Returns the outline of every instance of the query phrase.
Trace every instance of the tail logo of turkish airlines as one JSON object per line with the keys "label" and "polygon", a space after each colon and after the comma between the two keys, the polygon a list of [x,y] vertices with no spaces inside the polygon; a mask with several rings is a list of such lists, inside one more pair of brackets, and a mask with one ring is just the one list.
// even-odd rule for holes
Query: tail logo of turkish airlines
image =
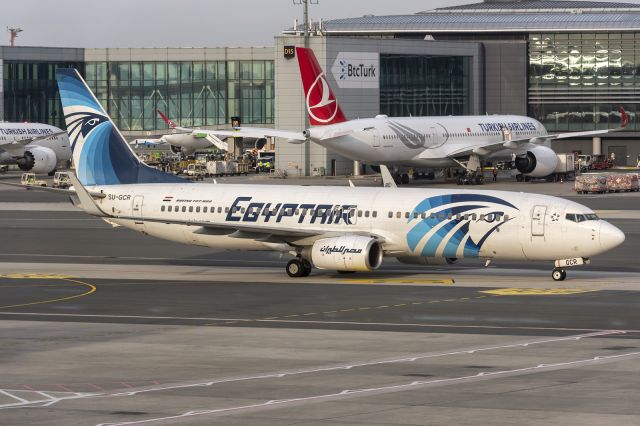
{"label": "tail logo of turkish airlines", "polygon": [[309,89],[306,96],[306,102],[307,110],[311,118],[320,123],[329,123],[334,119],[338,111],[338,104],[335,97],[330,89],[324,73],[320,73],[317,77]]}

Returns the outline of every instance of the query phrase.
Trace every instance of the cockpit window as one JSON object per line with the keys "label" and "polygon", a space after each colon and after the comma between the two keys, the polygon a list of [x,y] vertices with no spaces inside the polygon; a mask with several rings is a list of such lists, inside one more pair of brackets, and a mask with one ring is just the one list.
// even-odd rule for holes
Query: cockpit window
{"label": "cockpit window", "polygon": [[580,222],[592,220],[599,220],[599,217],[595,214],[579,214],[567,213],[565,217],[566,217],[567,220],[579,223]]}

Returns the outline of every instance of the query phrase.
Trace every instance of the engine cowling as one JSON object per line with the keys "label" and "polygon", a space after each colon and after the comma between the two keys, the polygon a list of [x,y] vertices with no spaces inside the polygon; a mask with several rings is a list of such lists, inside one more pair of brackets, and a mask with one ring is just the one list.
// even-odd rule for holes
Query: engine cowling
{"label": "engine cowling", "polygon": [[417,265],[426,265],[437,266],[448,265],[457,263],[458,259],[456,258],[429,257],[398,257],[397,260],[402,263],[406,264]]}
{"label": "engine cowling", "polygon": [[33,147],[26,151],[25,150],[24,156],[18,159],[17,164],[20,169],[24,171],[30,171],[37,174],[47,174],[55,170],[57,163],[57,157],[55,153],[52,149],[45,147]]}
{"label": "engine cowling", "polygon": [[170,145],[170,149],[172,153],[177,154],[183,153],[182,152],[182,148],[178,146],[172,145]]}
{"label": "engine cowling", "polygon": [[520,173],[534,177],[544,177],[553,173],[556,168],[558,161],[556,153],[551,149],[545,146],[535,146],[530,149],[523,155],[516,157],[515,162],[516,168]]}
{"label": "engine cowling", "polygon": [[380,242],[373,238],[364,236],[353,235],[316,240],[311,249],[310,257],[315,266],[322,269],[329,269],[341,271],[370,271],[379,267],[382,263],[383,251]]}
{"label": "engine cowling", "polygon": [[258,138],[260,139],[256,139],[254,146],[255,149],[260,150],[266,145],[267,141],[267,139],[265,138]]}

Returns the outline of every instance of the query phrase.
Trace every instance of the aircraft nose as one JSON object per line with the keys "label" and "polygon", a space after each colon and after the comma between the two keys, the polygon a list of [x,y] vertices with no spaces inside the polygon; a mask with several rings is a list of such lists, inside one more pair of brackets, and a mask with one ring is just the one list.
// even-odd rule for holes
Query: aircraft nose
{"label": "aircraft nose", "polygon": [[625,234],[619,229],[613,225],[607,222],[603,221],[600,226],[599,239],[601,248],[604,252],[612,249],[618,246],[624,242],[625,238]]}

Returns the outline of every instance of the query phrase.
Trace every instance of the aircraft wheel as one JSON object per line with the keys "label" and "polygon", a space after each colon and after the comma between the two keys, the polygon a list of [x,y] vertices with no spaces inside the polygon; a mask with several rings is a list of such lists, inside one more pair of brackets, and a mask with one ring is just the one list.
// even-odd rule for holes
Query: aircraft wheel
{"label": "aircraft wheel", "polygon": [[312,264],[306,259],[302,259],[303,272],[304,273],[300,276],[305,277],[309,276],[312,270]]}
{"label": "aircraft wheel", "polygon": [[566,272],[564,269],[560,268],[554,268],[552,272],[552,277],[554,281],[562,281],[566,279]]}
{"label": "aircraft wheel", "polygon": [[48,173],[48,176],[54,176],[57,170],[57,169],[54,168],[51,172]]}
{"label": "aircraft wheel", "polygon": [[516,175],[516,178],[517,182],[522,182],[524,178],[525,177],[521,174],[517,174],[519,175]]}
{"label": "aircraft wheel", "polygon": [[286,268],[286,270],[287,274],[291,277],[299,277],[303,276],[305,270],[303,264],[301,260],[297,258],[293,259],[292,259],[287,263]]}

